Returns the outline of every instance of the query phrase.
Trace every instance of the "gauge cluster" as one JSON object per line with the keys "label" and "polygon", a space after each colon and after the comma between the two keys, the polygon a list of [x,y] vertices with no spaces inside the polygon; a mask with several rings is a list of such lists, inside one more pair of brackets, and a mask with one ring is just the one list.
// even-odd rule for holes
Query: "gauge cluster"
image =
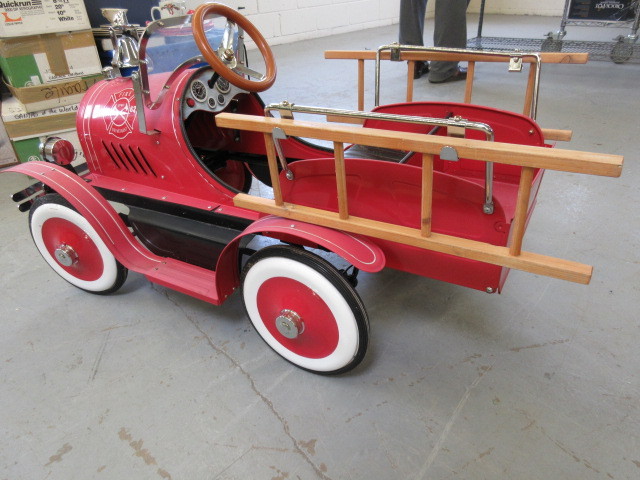
{"label": "gauge cluster", "polygon": [[212,86],[211,83],[213,72],[211,69],[204,69],[193,76],[188,84],[182,107],[183,118],[187,118],[193,111],[202,110],[213,112],[217,112],[222,111],[237,94],[245,91],[236,87],[220,75]]}

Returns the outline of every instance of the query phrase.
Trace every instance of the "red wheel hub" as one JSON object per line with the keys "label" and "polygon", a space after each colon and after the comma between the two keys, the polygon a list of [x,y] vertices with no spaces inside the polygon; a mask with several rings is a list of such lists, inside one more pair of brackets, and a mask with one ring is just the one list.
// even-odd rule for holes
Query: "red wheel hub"
{"label": "red wheel hub", "polygon": [[[77,278],[86,281],[93,281],[99,279],[103,273],[104,267],[101,254],[92,239],[80,228],[70,221],[60,218],[50,218],[43,223],[42,230],[42,238],[49,253],[65,271]],[[61,261],[60,252],[65,252],[67,260]]]}
{"label": "red wheel hub", "polygon": [[[275,277],[266,281],[260,286],[257,296],[257,304],[260,317],[271,334],[275,338],[284,346],[294,353],[309,358],[322,358],[331,354],[337,346],[339,338],[339,332],[336,320],[330,309],[323,299],[311,289],[302,283],[286,277]],[[295,313],[301,323],[300,333],[293,338],[288,338],[279,331],[277,321],[281,316],[284,309]]]}

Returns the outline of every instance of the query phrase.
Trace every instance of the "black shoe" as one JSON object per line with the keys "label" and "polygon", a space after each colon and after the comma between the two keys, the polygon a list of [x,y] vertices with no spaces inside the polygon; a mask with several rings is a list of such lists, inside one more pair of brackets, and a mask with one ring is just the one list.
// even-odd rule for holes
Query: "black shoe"
{"label": "black shoe", "polygon": [[452,75],[442,80],[435,80],[429,79],[429,82],[436,84],[453,82],[458,81],[466,80],[467,76],[467,70],[464,68],[458,68]]}
{"label": "black shoe", "polygon": [[416,61],[414,65],[414,74],[413,78],[418,79],[429,72],[429,66],[428,62],[420,61]]}

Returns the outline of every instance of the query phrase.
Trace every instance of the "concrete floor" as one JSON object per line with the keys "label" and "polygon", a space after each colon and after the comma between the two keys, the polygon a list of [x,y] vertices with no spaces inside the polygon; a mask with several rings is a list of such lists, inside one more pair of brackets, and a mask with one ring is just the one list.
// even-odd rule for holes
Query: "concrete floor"
{"label": "concrete floor", "polygon": [[[252,329],[237,295],[219,308],[154,285],[134,273],[118,293],[105,297],[90,295],[66,284],[41,260],[30,239],[26,214],[19,213],[7,196],[26,182],[20,175],[0,175],[0,290],[0,479],[359,479],[636,479],[640,477],[640,299],[639,148],[640,66],[600,62],[581,66],[544,66],[539,119],[543,127],[574,129],[573,149],[626,155],[624,174],[616,179],[547,172],[525,243],[526,249],[595,265],[592,284],[584,286],[513,271],[502,295],[491,295],[390,270],[360,277],[359,292],[371,316],[371,348],[362,366],[346,376],[327,378],[300,371],[273,353]],[[266,100],[355,108],[355,64],[323,59],[323,50],[374,48],[395,39],[397,26],[274,47],[280,70],[276,86],[264,95]],[[519,110],[521,77],[495,65],[478,67],[477,102]],[[487,17],[484,35],[537,37],[559,26],[559,19],[528,17]],[[420,80],[415,98],[461,98],[463,85],[431,86]],[[393,66],[384,71],[383,102],[401,100],[404,89],[396,85],[405,67]],[[582,29],[578,35],[612,37],[619,32]],[[469,34],[474,37],[475,22],[471,17]]]}

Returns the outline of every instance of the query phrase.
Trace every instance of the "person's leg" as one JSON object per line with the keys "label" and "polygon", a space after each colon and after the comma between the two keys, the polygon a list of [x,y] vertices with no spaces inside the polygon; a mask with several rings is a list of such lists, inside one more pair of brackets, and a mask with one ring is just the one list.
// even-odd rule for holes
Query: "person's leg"
{"label": "person's leg", "polygon": [[414,45],[423,46],[424,21],[426,10],[427,0],[401,0],[400,5],[399,32],[399,43],[405,45]]}
{"label": "person's leg", "polygon": [[[469,0],[436,0],[435,9],[434,43],[435,47],[465,48],[467,43],[466,12]],[[429,81],[436,82],[442,82],[456,74],[458,67],[458,62],[440,62],[431,62],[431,68],[429,76]]]}
{"label": "person's leg", "polygon": [[[400,9],[399,43],[405,45],[412,45],[423,46],[424,21],[426,10],[427,0],[401,0]],[[429,72],[429,67],[428,62],[417,61],[414,66],[414,80]]]}

